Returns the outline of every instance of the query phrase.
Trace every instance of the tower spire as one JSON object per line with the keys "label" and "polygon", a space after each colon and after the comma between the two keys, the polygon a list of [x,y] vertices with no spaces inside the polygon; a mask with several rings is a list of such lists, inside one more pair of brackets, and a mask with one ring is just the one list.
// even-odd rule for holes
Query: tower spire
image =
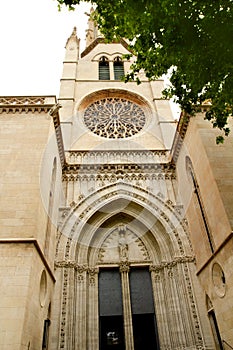
{"label": "tower spire", "polygon": [[65,46],[67,53],[70,51],[74,51],[74,53],[77,59],[79,58],[79,48],[80,40],[77,36],[77,29],[78,28],[74,27],[72,33],[69,38],[68,38]]}
{"label": "tower spire", "polygon": [[94,10],[93,6],[90,10],[90,14],[86,13],[87,14],[89,18],[88,19],[88,29],[86,31],[86,47],[88,47],[98,36],[98,28],[94,20],[93,19],[92,15],[94,11]]}

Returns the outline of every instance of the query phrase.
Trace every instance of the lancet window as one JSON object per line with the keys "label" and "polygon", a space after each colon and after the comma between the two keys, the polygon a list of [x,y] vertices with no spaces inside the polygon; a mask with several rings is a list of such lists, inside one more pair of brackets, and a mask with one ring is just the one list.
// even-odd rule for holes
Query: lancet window
{"label": "lancet window", "polygon": [[99,80],[110,80],[110,76],[109,63],[108,58],[104,56],[102,56],[99,61]]}

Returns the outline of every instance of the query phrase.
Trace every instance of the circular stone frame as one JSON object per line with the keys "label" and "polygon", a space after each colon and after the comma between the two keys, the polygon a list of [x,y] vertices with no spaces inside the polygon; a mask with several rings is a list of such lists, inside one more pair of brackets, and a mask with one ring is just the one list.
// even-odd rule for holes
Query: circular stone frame
{"label": "circular stone frame", "polygon": [[82,116],[83,125],[94,134],[101,137],[109,139],[125,139],[137,135],[140,131],[145,130],[152,119],[152,108],[146,100],[141,96],[130,91],[118,89],[106,89],[102,90],[99,90],[84,97],[77,108],[78,111]]}
{"label": "circular stone frame", "polygon": [[214,262],[212,266],[212,281],[214,288],[215,291],[218,296],[222,298],[223,297],[225,296],[226,290],[226,281],[224,272],[221,266],[216,262]]}
{"label": "circular stone frame", "polygon": [[94,102],[87,107],[84,112],[84,122],[90,131],[99,136],[111,139],[118,139],[127,138],[133,136],[143,129],[145,125],[146,121],[146,117],[144,112],[142,108],[137,104],[125,98],[115,97],[106,97],[106,98],[98,100]]}

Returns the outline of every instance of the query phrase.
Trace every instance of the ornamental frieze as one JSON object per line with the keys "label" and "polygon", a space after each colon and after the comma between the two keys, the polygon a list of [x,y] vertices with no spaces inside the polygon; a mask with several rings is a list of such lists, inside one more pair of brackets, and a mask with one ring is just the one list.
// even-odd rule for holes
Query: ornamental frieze
{"label": "ornamental frieze", "polygon": [[0,114],[17,114],[15,115],[22,113],[42,113],[40,112],[48,113],[51,108],[53,107],[55,99],[55,97],[48,98],[44,96],[11,96],[7,97],[1,97],[0,100]]}
{"label": "ornamental frieze", "polygon": [[182,257],[177,257],[173,260],[168,262],[163,262],[159,264],[154,265],[150,265],[149,270],[151,271],[149,272],[153,272],[157,273],[161,271],[165,268],[170,269],[173,267],[177,266],[178,264],[189,263],[194,263],[195,261],[195,257],[193,256],[180,256]]}
{"label": "ornamental frieze", "polygon": [[133,173],[131,169],[126,169],[121,172],[116,172],[112,171],[108,173],[92,174],[85,174],[81,172],[73,173],[67,173],[63,174],[62,180],[68,182],[78,182],[76,181],[85,182],[83,181],[92,182],[96,182],[100,181],[104,186],[104,182],[114,183],[120,180],[125,180],[123,181],[130,182],[135,181],[137,182],[149,180],[150,181],[168,180],[172,180],[176,178],[174,171],[163,173],[159,172],[158,175],[152,172],[148,173],[142,171],[137,173]]}
{"label": "ornamental frieze", "polygon": [[171,163],[156,163],[158,164],[152,163],[153,164],[147,163],[143,163],[139,164],[133,163],[123,163],[125,164],[118,163],[113,164],[70,164],[65,166],[63,170],[63,174],[69,175],[74,174],[81,174],[85,175],[94,174],[106,174],[113,173],[111,174],[129,173],[138,174],[143,173],[141,174],[149,173],[147,174],[154,173],[163,173],[167,174],[175,172],[175,166]]}
{"label": "ornamental frieze", "polygon": [[1,97],[0,100],[0,105],[32,105],[30,104],[44,105],[45,103],[45,99],[47,99],[43,96],[10,96],[8,97]]}
{"label": "ornamental frieze", "polygon": [[71,165],[74,164],[98,164],[109,163],[113,161],[127,159],[128,163],[133,163],[137,162],[154,164],[152,163],[168,163],[170,160],[170,152],[167,150],[141,150],[119,151],[121,150],[115,151],[102,151],[92,150],[90,151],[69,151],[65,152],[66,160],[67,164]]}

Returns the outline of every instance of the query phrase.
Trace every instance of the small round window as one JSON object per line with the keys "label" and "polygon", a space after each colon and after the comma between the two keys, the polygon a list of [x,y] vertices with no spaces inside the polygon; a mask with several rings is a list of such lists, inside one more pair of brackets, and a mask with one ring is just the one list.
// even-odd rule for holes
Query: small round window
{"label": "small round window", "polygon": [[212,267],[212,280],[214,287],[214,289],[216,293],[219,297],[223,297],[225,295],[226,289],[226,282],[225,275],[222,268],[221,267],[218,263],[214,263]]}

